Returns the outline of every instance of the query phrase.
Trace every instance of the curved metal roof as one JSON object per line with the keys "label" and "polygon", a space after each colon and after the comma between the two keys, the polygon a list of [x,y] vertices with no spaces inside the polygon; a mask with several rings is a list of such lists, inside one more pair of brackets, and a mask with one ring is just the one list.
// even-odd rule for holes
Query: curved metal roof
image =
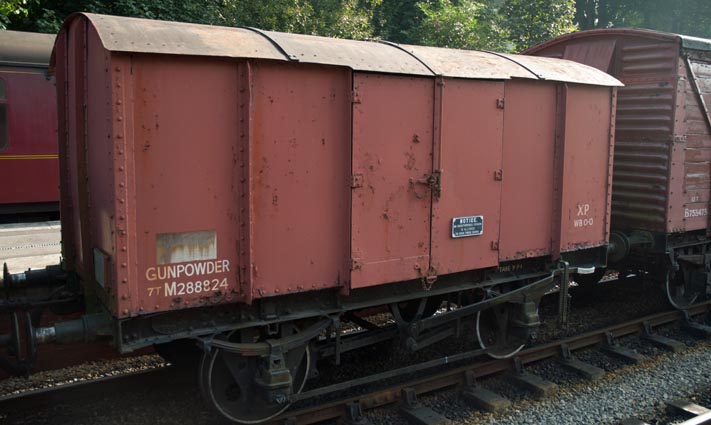
{"label": "curved metal roof", "polygon": [[47,68],[55,39],[55,35],[35,33],[0,30],[0,65],[42,67]]}
{"label": "curved metal roof", "polygon": [[579,38],[606,36],[634,36],[672,42],[679,42],[682,48],[694,50],[711,51],[711,39],[707,39],[684,35],[637,28],[607,28],[581,31],[567,34],[547,41],[534,46],[522,53],[529,54],[544,49],[553,45]]}
{"label": "curved metal roof", "polygon": [[84,16],[96,30],[104,47],[109,51],[264,59],[350,67],[354,70],[421,76],[441,75],[447,77],[478,79],[506,79],[515,78],[538,79],[611,86],[620,86],[621,82],[593,68],[581,64],[553,59],[523,57],[515,55],[504,55],[487,52],[400,45],[384,42],[360,41],[266,31],[250,28],[232,28],[81,13],[72,15],[65,22],[62,31],[66,31],[71,21]]}

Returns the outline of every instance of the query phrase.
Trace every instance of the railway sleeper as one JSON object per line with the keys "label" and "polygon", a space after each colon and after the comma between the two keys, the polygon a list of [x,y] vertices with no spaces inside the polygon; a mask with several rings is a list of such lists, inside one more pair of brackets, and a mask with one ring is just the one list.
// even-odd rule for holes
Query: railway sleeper
{"label": "railway sleeper", "polygon": [[561,355],[558,360],[561,366],[589,380],[600,380],[605,374],[604,370],[588,363],[581,361],[574,357],[569,348],[566,344],[561,344]]}
{"label": "railway sleeper", "polygon": [[558,391],[558,385],[544,379],[539,376],[526,371],[520,358],[513,357],[514,371],[508,374],[510,381],[515,385],[531,393],[536,398],[540,399],[552,396],[554,394]]}
{"label": "railway sleeper", "polygon": [[358,401],[354,401],[347,404],[346,407],[345,416],[341,422],[345,425],[372,425],[372,423],[363,413],[363,409],[362,404]]}
{"label": "railway sleeper", "polygon": [[644,330],[642,333],[641,338],[646,341],[651,343],[663,349],[673,352],[679,352],[683,351],[686,347],[686,345],[679,341],[660,335],[654,333],[651,325],[648,321],[643,323]]}
{"label": "railway sleeper", "polygon": [[421,404],[417,398],[417,394],[414,388],[404,388],[401,393],[401,401],[400,412],[411,425],[448,425],[452,423],[449,420],[432,409]]}
{"label": "railway sleeper", "polygon": [[602,344],[601,351],[604,353],[611,356],[633,364],[637,364],[642,363],[648,360],[648,357],[632,349],[622,346],[614,340],[614,336],[610,332],[606,332],[606,341]]}
{"label": "railway sleeper", "polygon": [[494,392],[481,387],[476,380],[474,372],[470,370],[465,372],[465,385],[461,393],[461,397],[475,408],[494,413],[500,412],[507,409],[512,406],[512,402],[508,399]]}

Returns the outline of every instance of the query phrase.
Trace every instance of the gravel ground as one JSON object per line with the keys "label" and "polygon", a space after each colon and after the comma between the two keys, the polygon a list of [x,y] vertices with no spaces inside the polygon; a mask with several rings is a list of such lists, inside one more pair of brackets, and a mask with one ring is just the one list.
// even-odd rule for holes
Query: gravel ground
{"label": "gravel ground", "polygon": [[[603,363],[608,371],[604,378],[596,382],[589,382],[559,368],[554,361],[544,361],[526,369],[560,385],[560,390],[555,396],[539,401],[533,399],[501,377],[484,380],[481,385],[508,397],[514,401],[514,407],[497,415],[472,410],[453,390],[419,398],[421,402],[456,423],[477,424],[489,423],[516,424],[615,424],[624,419],[634,417],[659,425],[670,419],[681,419],[663,415],[666,401],[682,398],[696,400],[698,404],[711,406],[709,391],[711,387],[711,343],[703,340],[681,353],[664,353],[642,365],[623,367],[614,360],[607,362],[600,360],[606,356],[589,349],[587,355],[577,357],[598,358],[598,364]],[[398,414],[395,407],[367,413],[369,418],[376,424],[405,425],[406,421]]]}
{"label": "gravel ground", "polygon": [[159,356],[154,354],[141,356],[91,362],[76,366],[55,370],[38,372],[31,375],[27,378],[21,377],[11,377],[0,381],[0,397],[12,395],[32,390],[59,386],[70,383],[135,372],[148,369],[164,367],[167,363]]}

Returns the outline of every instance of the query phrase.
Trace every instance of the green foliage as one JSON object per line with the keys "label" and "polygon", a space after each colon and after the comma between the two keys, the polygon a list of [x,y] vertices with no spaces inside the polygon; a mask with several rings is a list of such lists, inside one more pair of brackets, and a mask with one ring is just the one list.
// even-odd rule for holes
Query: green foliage
{"label": "green foliage", "polygon": [[494,9],[484,2],[473,0],[460,0],[455,3],[451,0],[436,0],[416,3],[423,15],[421,24],[412,32],[419,44],[456,48],[501,50],[506,49],[504,32],[501,27],[499,17]]}
{"label": "green foliage", "polygon": [[372,24],[374,11],[380,4],[382,0],[275,0],[267,2],[255,1],[233,0],[224,2],[221,11],[221,20],[224,25],[233,26],[251,26],[271,30],[335,37],[361,39],[372,38],[374,34]]}
{"label": "green foliage", "polygon": [[[136,0],[116,0],[112,1],[92,0],[10,0],[10,12],[6,13],[5,8],[0,8],[0,13],[7,21],[8,29],[53,33],[58,31],[64,19],[72,13],[80,11],[124,16],[202,23],[216,23],[219,12],[220,0],[197,1],[193,0],[164,0],[158,1]],[[16,7],[12,3],[21,3],[23,8]]]}
{"label": "green foliage", "polygon": [[374,30],[378,37],[387,40],[398,43],[417,44],[418,40],[418,33],[417,29],[421,23],[423,18],[423,14],[417,0],[383,0],[378,7],[375,8],[373,22]]}
{"label": "green foliage", "polygon": [[581,29],[605,28],[610,27],[638,27],[702,37],[711,38],[711,3],[707,0],[576,0],[576,19]]}
{"label": "green foliage", "polygon": [[574,20],[575,12],[575,0],[506,0],[500,12],[505,22],[505,26],[509,33],[509,40],[513,43],[515,50],[519,51],[559,35],[577,30]]}
{"label": "green foliage", "polygon": [[0,29],[7,29],[12,19],[22,18],[26,18],[29,13],[27,2],[27,0],[2,0],[0,3]]}

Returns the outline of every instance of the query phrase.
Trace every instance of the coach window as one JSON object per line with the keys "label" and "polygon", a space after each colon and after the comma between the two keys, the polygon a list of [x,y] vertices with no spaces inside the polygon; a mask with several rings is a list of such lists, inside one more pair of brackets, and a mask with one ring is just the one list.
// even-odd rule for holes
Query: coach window
{"label": "coach window", "polygon": [[5,82],[4,80],[0,78],[0,152],[6,149],[8,145],[9,133],[8,125],[7,108],[7,100]]}

